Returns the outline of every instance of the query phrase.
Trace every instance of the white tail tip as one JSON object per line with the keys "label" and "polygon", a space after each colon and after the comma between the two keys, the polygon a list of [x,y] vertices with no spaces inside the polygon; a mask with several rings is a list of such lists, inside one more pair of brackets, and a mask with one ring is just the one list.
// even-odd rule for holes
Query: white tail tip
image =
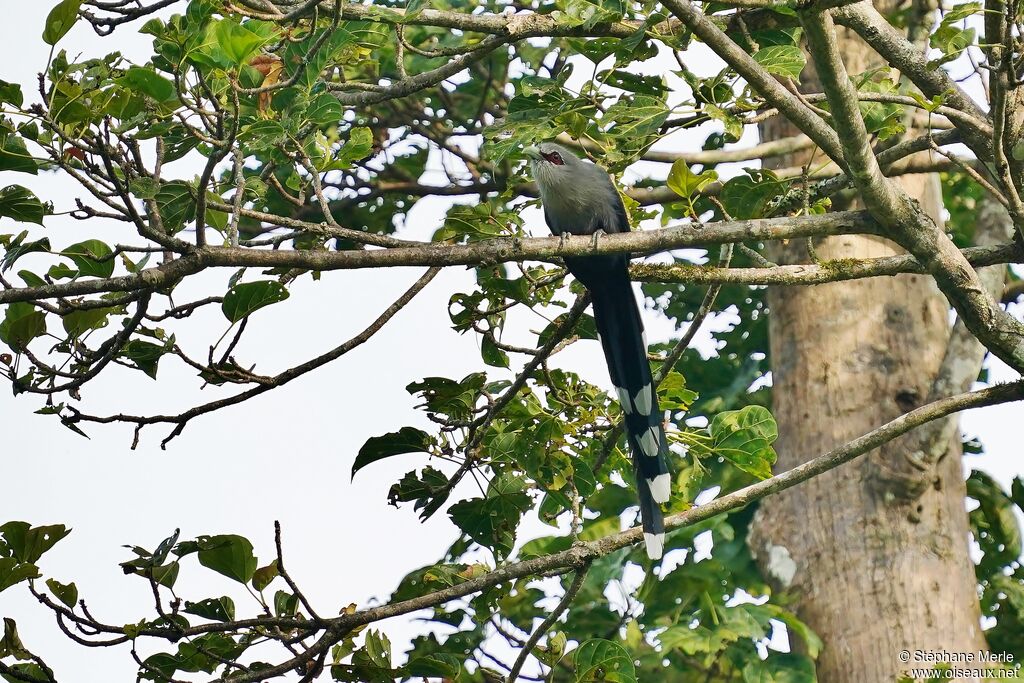
{"label": "white tail tip", "polygon": [[647,554],[650,560],[657,560],[662,558],[665,534],[664,533],[654,534],[645,532],[644,535]]}
{"label": "white tail tip", "polygon": [[653,499],[657,504],[664,504],[668,502],[671,494],[671,476],[668,472],[659,475],[652,479],[647,480],[648,485]]}

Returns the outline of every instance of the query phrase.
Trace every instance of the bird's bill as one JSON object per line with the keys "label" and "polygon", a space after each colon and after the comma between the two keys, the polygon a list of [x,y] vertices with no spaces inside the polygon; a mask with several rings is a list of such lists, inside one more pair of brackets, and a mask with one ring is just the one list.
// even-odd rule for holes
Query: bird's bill
{"label": "bird's bill", "polygon": [[544,158],[539,148],[535,146],[529,146],[524,148],[522,154],[526,157],[532,160],[540,160]]}

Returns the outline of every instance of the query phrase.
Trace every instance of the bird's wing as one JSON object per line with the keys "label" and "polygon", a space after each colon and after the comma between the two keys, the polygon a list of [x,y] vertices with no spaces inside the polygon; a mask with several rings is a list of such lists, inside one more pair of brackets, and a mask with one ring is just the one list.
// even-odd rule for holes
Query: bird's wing
{"label": "bird's wing", "polygon": [[546,205],[542,205],[544,214],[545,221],[554,236],[560,236],[563,231],[561,226],[557,225],[549,211]]}
{"label": "bird's wing", "polygon": [[615,233],[629,232],[631,229],[626,211],[620,195],[614,182],[607,173],[602,170],[600,170],[611,198],[613,218],[607,226],[598,226],[606,232],[610,234]]}

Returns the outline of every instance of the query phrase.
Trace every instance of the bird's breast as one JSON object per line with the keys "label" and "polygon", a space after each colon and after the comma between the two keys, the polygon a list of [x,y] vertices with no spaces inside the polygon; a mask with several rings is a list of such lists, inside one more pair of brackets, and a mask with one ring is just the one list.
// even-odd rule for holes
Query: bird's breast
{"label": "bird's breast", "polygon": [[541,188],[541,199],[551,228],[556,234],[567,233],[576,235],[591,234],[599,227],[607,223],[608,217],[606,208],[603,202],[597,202],[585,192],[573,187]]}

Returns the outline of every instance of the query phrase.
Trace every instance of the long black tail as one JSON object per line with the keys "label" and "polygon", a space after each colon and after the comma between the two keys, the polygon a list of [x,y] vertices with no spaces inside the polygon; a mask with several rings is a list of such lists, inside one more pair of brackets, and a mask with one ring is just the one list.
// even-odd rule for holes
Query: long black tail
{"label": "long black tail", "polygon": [[569,269],[586,285],[592,296],[594,316],[613,384],[616,388],[625,419],[627,438],[632,454],[647,554],[652,559],[659,559],[662,554],[664,537],[663,515],[659,505],[667,502],[670,496],[671,480],[667,464],[667,442],[647,355],[647,347],[640,314],[627,272],[625,259],[615,259],[613,263],[595,264],[592,256],[586,264],[566,259]]}

